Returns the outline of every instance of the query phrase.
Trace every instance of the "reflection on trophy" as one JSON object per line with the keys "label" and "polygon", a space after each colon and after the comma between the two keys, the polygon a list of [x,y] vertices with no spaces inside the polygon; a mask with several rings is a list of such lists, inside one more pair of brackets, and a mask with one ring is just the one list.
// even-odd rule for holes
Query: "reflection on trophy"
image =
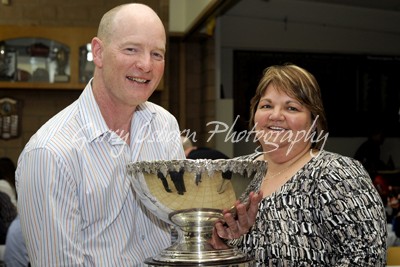
{"label": "reflection on trophy", "polygon": [[[215,223],[219,221],[224,221],[222,210],[231,207],[231,212],[235,213],[233,205],[238,198],[245,204],[248,200],[248,192],[243,193],[251,179],[264,179],[268,163],[261,161],[226,159],[213,160],[207,159],[193,160],[187,159],[186,160],[154,161],[144,161],[132,163],[127,165],[133,188],[145,206],[159,218],[170,224],[174,225],[178,233],[177,241],[172,245],[151,258],[146,259],[145,264],[150,266],[252,266],[252,260],[236,248],[220,250],[215,249],[209,244]],[[218,189],[225,180],[225,190],[222,192]],[[252,188],[252,191],[258,191],[258,188]]]}
{"label": "reflection on trophy", "polygon": [[69,80],[69,75],[66,74],[65,70],[68,63],[68,52],[62,47],[58,49],[58,50],[56,53],[57,73],[54,77],[54,81],[57,82],[68,82]]}

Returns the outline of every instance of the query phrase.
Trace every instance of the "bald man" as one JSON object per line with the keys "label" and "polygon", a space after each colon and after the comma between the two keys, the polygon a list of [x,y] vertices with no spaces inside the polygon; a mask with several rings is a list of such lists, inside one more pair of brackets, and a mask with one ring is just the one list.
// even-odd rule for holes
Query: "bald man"
{"label": "bald man", "polygon": [[[142,4],[123,4],[107,12],[101,19],[97,36],[93,38],[91,44],[95,67],[94,74],[78,99],[43,125],[31,138],[19,157],[16,174],[20,222],[32,266],[119,266],[142,266],[145,259],[154,255],[171,244],[170,227],[154,215],[140,202],[132,189],[126,169],[127,163],[146,160],[168,160],[185,158],[180,138],[180,131],[176,119],[166,110],[148,100],[162,79],[165,65],[166,35],[162,21],[152,9]],[[235,238],[248,231],[255,217],[260,198],[255,197],[251,207],[237,206],[239,216],[238,221],[227,213],[226,220],[228,227],[218,223],[212,241],[216,248],[224,248],[221,238]]]}

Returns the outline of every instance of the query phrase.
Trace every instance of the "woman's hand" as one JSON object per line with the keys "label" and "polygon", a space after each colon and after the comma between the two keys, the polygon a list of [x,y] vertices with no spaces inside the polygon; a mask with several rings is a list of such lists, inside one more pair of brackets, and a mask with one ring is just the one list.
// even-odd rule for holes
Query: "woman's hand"
{"label": "woman's hand", "polygon": [[[237,216],[235,216],[228,210],[223,211],[225,223],[221,222],[216,222],[215,227],[216,231],[214,231],[213,239],[213,243],[218,249],[219,244],[218,240],[219,238],[228,239],[233,239],[238,238],[247,233],[254,223],[258,210],[258,205],[261,200],[263,195],[261,191],[257,193],[251,192],[249,196],[249,202],[247,205],[243,204],[238,201],[235,204],[236,212]],[[214,237],[215,234],[219,235]]]}

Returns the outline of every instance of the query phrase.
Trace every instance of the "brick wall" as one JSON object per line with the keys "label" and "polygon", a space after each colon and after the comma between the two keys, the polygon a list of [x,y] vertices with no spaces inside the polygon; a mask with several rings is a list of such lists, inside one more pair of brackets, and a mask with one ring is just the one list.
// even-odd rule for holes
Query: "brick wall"
{"label": "brick wall", "polygon": [[70,0],[66,1],[60,0],[10,0],[10,5],[6,6],[0,4],[0,24],[7,25],[35,25],[58,26],[97,26],[102,15],[111,8],[120,4],[135,2],[147,4],[154,9],[165,22],[168,22],[169,6],[169,0],[145,0],[140,1],[118,0],[109,1],[105,0]]}
{"label": "brick wall", "polygon": [[11,97],[20,101],[22,107],[21,120],[21,134],[19,138],[3,140],[0,140],[0,156],[6,156],[12,158],[16,164],[19,155],[26,143],[30,138],[39,128],[43,124],[50,118],[58,112],[78,98],[81,91],[77,90],[14,90],[16,89],[8,90],[4,89],[0,91],[0,98],[5,97]]}

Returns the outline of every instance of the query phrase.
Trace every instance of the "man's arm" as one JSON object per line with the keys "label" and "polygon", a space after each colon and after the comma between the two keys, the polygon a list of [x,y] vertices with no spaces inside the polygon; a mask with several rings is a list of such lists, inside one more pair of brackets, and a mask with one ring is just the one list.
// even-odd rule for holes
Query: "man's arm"
{"label": "man's arm", "polygon": [[62,160],[48,150],[42,149],[36,149],[22,154],[18,164],[16,175],[18,195],[19,197],[18,204],[21,221],[21,225],[32,266],[78,266],[83,264],[83,260],[79,233],[80,231],[80,214],[78,208],[78,200],[76,192],[76,184],[67,168]]}

